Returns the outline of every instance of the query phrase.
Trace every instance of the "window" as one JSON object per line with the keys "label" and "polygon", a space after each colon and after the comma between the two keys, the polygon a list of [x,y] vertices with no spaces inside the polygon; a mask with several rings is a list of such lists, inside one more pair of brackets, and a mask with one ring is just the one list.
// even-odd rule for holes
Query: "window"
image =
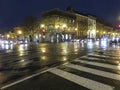
{"label": "window", "polygon": [[49,26],[49,29],[53,29],[53,25],[51,23]]}

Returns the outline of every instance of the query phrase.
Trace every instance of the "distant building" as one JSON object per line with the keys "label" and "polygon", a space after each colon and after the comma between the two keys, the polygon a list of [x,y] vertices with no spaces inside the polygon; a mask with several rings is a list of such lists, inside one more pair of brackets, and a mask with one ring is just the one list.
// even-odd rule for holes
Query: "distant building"
{"label": "distant building", "polygon": [[42,34],[43,38],[45,38],[45,40],[53,42],[69,41],[69,40],[73,39],[77,36],[76,31],[77,30],[76,25],[76,16],[74,14],[64,11],[57,9],[52,9],[54,10],[47,11],[42,14],[41,27],[41,31],[45,30],[45,32],[42,32],[46,34]]}
{"label": "distant building", "polygon": [[94,38],[92,39],[96,38],[96,16],[95,16],[88,14],[79,13],[78,11],[74,10],[70,7],[68,7],[67,10],[68,11],[75,14],[76,16],[77,30],[78,28],[77,33],[77,37],[81,39],[82,38]]}
{"label": "distant building", "polygon": [[105,36],[110,37],[112,37],[114,31],[112,26],[105,24],[105,21],[103,19],[99,18],[98,17],[94,15],[88,14],[78,13],[80,12],[76,11],[70,7],[68,7],[66,11],[65,11],[58,9],[53,9],[42,13],[42,19],[40,23],[41,39],[41,41],[59,42],[66,41],[70,41],[72,39],[94,39],[101,38]]}

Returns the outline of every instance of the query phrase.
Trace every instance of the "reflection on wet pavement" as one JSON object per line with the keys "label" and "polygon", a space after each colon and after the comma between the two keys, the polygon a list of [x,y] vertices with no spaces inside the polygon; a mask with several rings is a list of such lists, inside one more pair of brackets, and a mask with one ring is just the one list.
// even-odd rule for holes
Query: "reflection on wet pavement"
{"label": "reflection on wet pavement", "polygon": [[1,85],[2,83],[10,81],[23,76],[28,75],[32,73],[34,73],[38,70],[47,66],[47,67],[57,63],[65,62],[71,60],[73,60],[78,57],[82,55],[84,55],[95,50],[99,48],[99,46],[94,45],[90,43],[86,44],[87,43],[82,44],[77,42],[67,42],[65,43],[49,43],[31,44],[25,44],[10,46],[5,46],[2,48],[0,48],[0,81]]}

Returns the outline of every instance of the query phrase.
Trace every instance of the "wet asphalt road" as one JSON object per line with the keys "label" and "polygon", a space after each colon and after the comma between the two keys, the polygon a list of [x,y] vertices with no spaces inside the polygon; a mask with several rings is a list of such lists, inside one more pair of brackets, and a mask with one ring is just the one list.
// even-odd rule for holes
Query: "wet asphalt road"
{"label": "wet asphalt road", "polygon": [[59,66],[48,69],[43,72],[39,72],[35,74],[33,74],[25,78],[19,80],[15,82],[9,84],[2,87],[1,90],[120,90],[120,51],[120,47],[118,46],[103,50],[97,50],[87,55],[82,56],[71,61],[70,62],[59,65]]}
{"label": "wet asphalt road", "polygon": [[52,66],[58,65],[65,62],[69,61],[74,60],[74,59],[87,54],[90,53],[94,52],[95,50],[102,49],[107,49],[108,47],[107,45],[103,45],[100,43],[94,43],[88,42],[88,43],[70,42],[66,42],[64,43],[48,43],[32,44],[34,43],[29,44],[13,45],[8,45],[0,46],[0,86],[4,86],[7,83],[9,83],[18,79],[22,77],[30,75],[36,72],[37,71],[47,67],[48,68]]}

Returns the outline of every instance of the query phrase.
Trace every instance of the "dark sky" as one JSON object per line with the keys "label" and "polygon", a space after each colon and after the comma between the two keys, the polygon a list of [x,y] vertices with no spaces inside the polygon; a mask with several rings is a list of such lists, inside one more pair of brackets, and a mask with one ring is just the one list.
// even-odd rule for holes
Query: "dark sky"
{"label": "dark sky", "polygon": [[82,13],[90,13],[105,19],[106,20],[114,23],[118,22],[118,17],[120,14],[120,0],[0,0],[0,30],[4,29],[5,28],[10,28],[14,27],[18,25],[22,22],[25,17],[30,16],[34,16],[39,17],[41,16],[41,12],[51,9],[55,8],[59,8],[63,10],[66,10],[67,7],[70,6],[74,8],[76,10]]}

